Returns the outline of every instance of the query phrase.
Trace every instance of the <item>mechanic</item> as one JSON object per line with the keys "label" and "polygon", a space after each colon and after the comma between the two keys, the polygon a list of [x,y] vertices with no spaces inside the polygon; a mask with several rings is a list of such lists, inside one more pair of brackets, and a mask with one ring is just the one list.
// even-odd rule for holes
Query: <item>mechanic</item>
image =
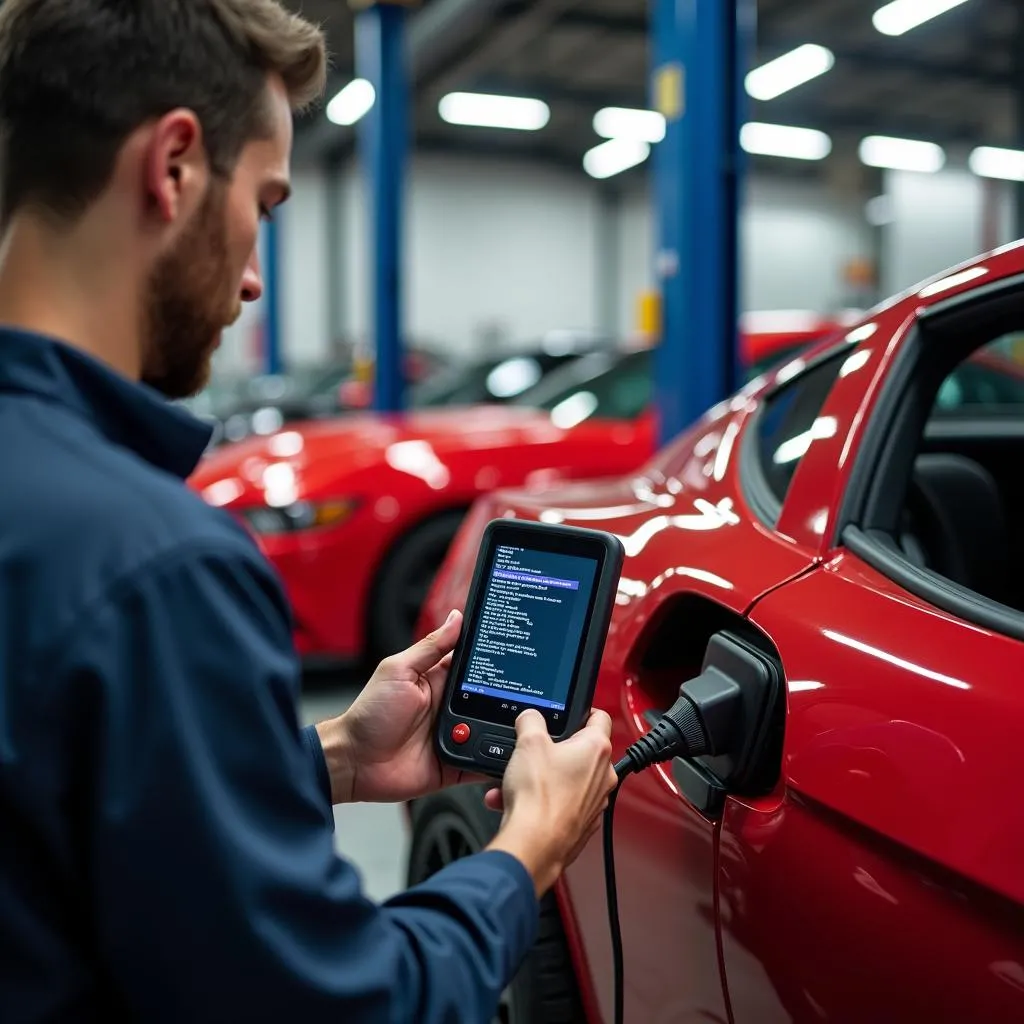
{"label": "mechanic", "polygon": [[539,899],[594,831],[613,784],[609,717],[598,712],[578,735],[556,746],[536,711],[524,713],[504,785],[485,796],[503,823],[491,846],[380,906],[365,898],[355,870],[334,854],[332,802],[405,800],[460,781],[442,770],[432,751],[431,724],[461,622],[458,614],[411,649],[385,660],[346,714],[303,731],[296,716],[300,674],[283,589],[246,531],[183,484],[205,448],[207,429],[170,401],[203,387],[220,333],[261,290],[256,250],[258,225],[287,195],[293,112],[321,93],[326,76],[322,32],[270,0],[7,0],[0,9],[0,154],[3,246],[0,255],[0,906],[0,1016],[5,1024],[49,1020],[434,1022],[487,1020],[536,935]]}

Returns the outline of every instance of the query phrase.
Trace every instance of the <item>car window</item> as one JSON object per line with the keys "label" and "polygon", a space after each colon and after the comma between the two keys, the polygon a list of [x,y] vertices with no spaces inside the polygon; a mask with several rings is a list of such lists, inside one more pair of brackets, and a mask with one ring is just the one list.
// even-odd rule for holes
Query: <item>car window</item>
{"label": "car window", "polygon": [[640,416],[649,406],[653,397],[651,350],[641,350],[624,355],[611,356],[601,353],[592,358],[585,357],[576,365],[577,379],[565,387],[565,378],[551,378],[552,390],[535,396],[537,407],[550,411],[554,424],[568,428],[590,418],[631,420]]}
{"label": "car window", "polygon": [[1000,337],[977,351],[949,375],[940,387],[933,406],[932,417],[938,419],[961,417],[1020,417],[1024,412],[1024,335],[1014,334]]}
{"label": "car window", "polygon": [[757,450],[762,473],[774,497],[781,503],[785,497],[799,462],[816,438],[830,436],[836,425],[819,416],[844,360],[836,357],[814,367],[789,382],[767,399],[757,423]]}
{"label": "car window", "polygon": [[745,381],[749,382],[797,356],[813,344],[804,341],[792,345],[773,350],[771,353],[752,363],[745,369]]}

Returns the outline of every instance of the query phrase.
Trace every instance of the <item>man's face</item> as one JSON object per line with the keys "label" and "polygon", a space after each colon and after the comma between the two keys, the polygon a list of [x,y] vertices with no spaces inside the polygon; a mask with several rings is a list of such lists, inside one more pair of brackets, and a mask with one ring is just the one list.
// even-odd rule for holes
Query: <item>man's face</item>
{"label": "man's face", "polygon": [[147,354],[142,379],[170,398],[184,398],[201,390],[208,381],[212,357],[220,341],[223,329],[239,318],[243,302],[258,300],[262,290],[257,248],[260,219],[286,198],[289,192],[288,169],[292,138],[292,117],[286,93],[280,82],[272,81],[267,89],[272,131],[268,138],[250,142],[243,150],[230,182],[212,177],[202,202],[173,245],[158,261],[151,274],[144,311]]}

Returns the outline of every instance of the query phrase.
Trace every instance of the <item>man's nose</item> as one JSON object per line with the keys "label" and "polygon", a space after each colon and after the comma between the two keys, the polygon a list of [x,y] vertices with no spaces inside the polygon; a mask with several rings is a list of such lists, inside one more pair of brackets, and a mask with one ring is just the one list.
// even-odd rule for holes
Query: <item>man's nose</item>
{"label": "man's nose", "polygon": [[258,252],[255,247],[243,275],[241,290],[241,298],[243,302],[255,302],[261,297],[263,290],[263,284],[260,269]]}

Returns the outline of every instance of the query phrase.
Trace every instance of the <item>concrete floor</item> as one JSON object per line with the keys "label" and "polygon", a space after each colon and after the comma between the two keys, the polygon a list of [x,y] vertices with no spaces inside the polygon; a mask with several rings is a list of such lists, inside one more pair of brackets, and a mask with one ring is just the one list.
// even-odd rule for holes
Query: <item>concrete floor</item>
{"label": "concrete floor", "polygon": [[[372,899],[380,901],[405,888],[404,878],[408,836],[401,807],[396,805],[354,804],[335,808],[335,833],[338,852],[356,866],[363,880],[364,891]],[[304,724],[310,724],[340,713],[351,703],[358,691],[355,685],[343,683],[336,688],[311,690],[304,693],[301,710]]]}

